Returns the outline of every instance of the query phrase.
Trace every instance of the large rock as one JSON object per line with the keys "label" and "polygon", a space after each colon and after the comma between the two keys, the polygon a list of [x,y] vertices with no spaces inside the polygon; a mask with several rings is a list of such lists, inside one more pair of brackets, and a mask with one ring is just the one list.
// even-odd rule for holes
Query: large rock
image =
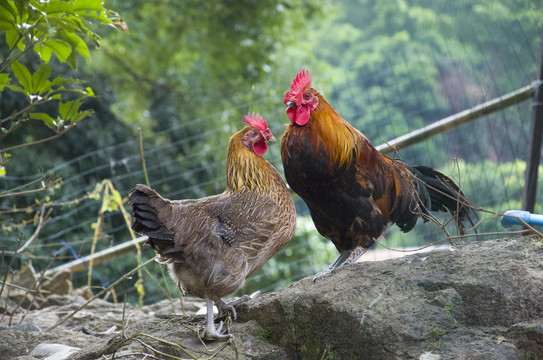
{"label": "large rock", "polygon": [[283,347],[291,359],[356,359],[416,359],[438,355],[443,359],[543,359],[543,241],[535,236],[465,244],[446,250],[435,251],[382,262],[360,263],[339,269],[331,275],[319,278],[314,282],[307,278],[283,290],[265,295],[248,304],[245,311],[240,312],[240,321],[254,320],[264,329],[263,336],[265,340]]}
{"label": "large rock", "polygon": [[[535,236],[458,245],[451,249],[435,251],[382,262],[364,262],[342,268],[314,281],[311,276],[279,291],[262,295],[238,308],[238,320],[228,326],[236,339],[229,343],[201,343],[195,333],[203,324],[203,317],[195,315],[178,317],[154,316],[169,313],[172,305],[125,309],[125,325],[122,334],[122,305],[100,302],[83,310],[85,316],[73,316],[66,325],[44,333],[36,330],[46,328],[81,302],[55,305],[26,314],[22,320],[30,323],[28,327],[0,330],[0,353],[21,359],[33,360],[31,351],[40,344],[61,344],[82,349],[70,355],[70,359],[97,359],[113,353],[124,359],[139,359],[147,352],[166,359],[167,354],[182,358],[211,356],[215,359],[527,359],[543,359],[543,240]],[[119,327],[115,333],[84,333],[80,330],[85,322],[107,329],[113,324]]]}

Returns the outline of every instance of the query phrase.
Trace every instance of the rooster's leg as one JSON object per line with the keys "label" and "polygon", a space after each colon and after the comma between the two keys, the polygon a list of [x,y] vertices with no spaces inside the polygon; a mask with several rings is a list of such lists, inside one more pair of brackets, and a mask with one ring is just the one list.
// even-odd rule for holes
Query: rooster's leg
{"label": "rooster's leg", "polygon": [[237,319],[237,314],[235,308],[235,306],[239,305],[239,304],[255,298],[256,297],[260,294],[260,290],[250,295],[245,295],[236,300],[226,303],[221,299],[216,304],[217,307],[220,315],[226,310],[230,311],[232,314],[232,319],[235,320]]}
{"label": "rooster's leg", "polygon": [[336,268],[346,265],[355,263],[368,249],[360,247],[355,247],[357,248],[347,250],[341,253],[334,263],[327,269],[316,274],[312,281],[315,281],[319,277],[330,273]]}
{"label": "rooster's leg", "polygon": [[218,330],[216,329],[214,324],[213,307],[213,301],[208,299],[207,302],[207,306],[206,325],[204,329],[200,335],[201,338],[207,340],[221,340],[228,339],[234,337],[230,334],[221,334],[223,324],[222,320],[219,324]]}

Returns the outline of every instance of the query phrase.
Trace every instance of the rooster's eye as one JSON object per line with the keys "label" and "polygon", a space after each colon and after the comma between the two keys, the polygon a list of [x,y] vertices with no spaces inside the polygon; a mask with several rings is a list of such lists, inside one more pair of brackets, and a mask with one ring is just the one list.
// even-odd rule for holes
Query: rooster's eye
{"label": "rooster's eye", "polygon": [[306,93],[306,95],[305,93],[303,97],[304,99],[305,100],[309,100],[311,96],[311,95],[310,93]]}
{"label": "rooster's eye", "polygon": [[251,134],[252,136],[256,136],[257,135],[256,131],[252,131]]}

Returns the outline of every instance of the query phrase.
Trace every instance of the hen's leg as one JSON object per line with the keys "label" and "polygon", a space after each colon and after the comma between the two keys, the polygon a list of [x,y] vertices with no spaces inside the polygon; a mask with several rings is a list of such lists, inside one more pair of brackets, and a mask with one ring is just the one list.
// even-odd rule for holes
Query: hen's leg
{"label": "hen's leg", "polygon": [[237,313],[235,309],[235,306],[239,305],[239,304],[255,298],[256,297],[260,294],[260,290],[250,295],[245,295],[236,300],[226,303],[221,299],[216,304],[217,307],[220,315],[222,315],[225,310],[231,311],[232,315],[232,319],[235,320],[237,319]]}
{"label": "hen's leg", "polygon": [[206,300],[207,306],[206,325],[204,329],[200,335],[201,338],[207,340],[221,340],[228,339],[234,336],[230,334],[221,334],[223,324],[222,320],[219,324],[218,330],[216,329],[214,324],[213,307],[213,300]]}
{"label": "hen's leg", "polygon": [[356,247],[356,248],[344,251],[345,252],[341,253],[334,263],[327,269],[316,274],[312,281],[315,281],[318,277],[331,273],[333,269],[342,266],[355,263],[368,249],[360,247]]}

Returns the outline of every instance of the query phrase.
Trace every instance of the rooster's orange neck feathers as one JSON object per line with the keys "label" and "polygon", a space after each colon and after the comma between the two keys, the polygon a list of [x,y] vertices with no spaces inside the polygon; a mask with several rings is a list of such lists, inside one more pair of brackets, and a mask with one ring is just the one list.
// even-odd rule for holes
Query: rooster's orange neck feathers
{"label": "rooster's orange neck feathers", "polygon": [[363,146],[369,142],[365,136],[346,121],[332,108],[318,91],[309,87],[306,91],[311,92],[318,100],[318,105],[311,113],[309,121],[304,127],[313,134],[311,138],[322,142],[322,147],[317,145],[316,149],[323,149],[328,152],[329,160],[331,164],[335,163],[340,167],[344,165],[348,168],[359,157]]}

